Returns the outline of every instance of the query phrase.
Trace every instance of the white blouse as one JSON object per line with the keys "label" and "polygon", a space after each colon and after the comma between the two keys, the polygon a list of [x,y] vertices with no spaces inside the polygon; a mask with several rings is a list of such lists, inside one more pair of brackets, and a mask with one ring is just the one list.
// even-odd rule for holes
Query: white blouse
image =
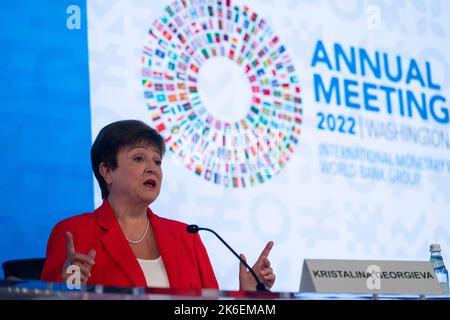
{"label": "white blouse", "polygon": [[153,260],[149,260],[137,259],[140,265],[146,279],[147,285],[149,287],[169,288],[170,286],[167,275],[165,267],[161,255],[157,259]]}

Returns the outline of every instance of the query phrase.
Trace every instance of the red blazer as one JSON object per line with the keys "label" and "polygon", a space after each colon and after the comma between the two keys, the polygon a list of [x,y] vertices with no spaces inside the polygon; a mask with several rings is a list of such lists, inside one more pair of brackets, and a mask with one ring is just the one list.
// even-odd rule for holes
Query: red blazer
{"label": "red blazer", "polygon": [[[41,276],[42,281],[62,282],[62,267],[66,258],[66,248],[65,231],[71,231],[76,251],[86,255],[92,248],[96,250],[95,264],[92,268],[88,284],[98,284],[109,286],[146,287],[145,277],[135,255],[127,241],[108,201],[104,200],[103,204],[93,212],[71,217],[60,222],[55,226],[48,240],[45,264]],[[165,266],[171,288],[190,289],[210,288],[218,289],[218,284],[205,248],[198,234],[191,234],[186,231],[186,224],[176,221],[159,217],[148,208],[147,213],[154,232],[158,248]]]}

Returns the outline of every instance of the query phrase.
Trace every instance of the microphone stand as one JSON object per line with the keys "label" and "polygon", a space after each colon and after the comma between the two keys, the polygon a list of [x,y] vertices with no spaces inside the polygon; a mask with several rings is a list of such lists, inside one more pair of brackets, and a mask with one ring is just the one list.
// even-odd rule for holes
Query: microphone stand
{"label": "microphone stand", "polygon": [[208,228],[199,227],[196,225],[188,225],[187,230],[190,233],[197,233],[202,230],[211,232],[241,261],[252,274],[255,279],[257,284],[256,287],[257,291],[269,291],[266,287],[259,279],[253,269],[227,244],[224,239],[213,230]]}

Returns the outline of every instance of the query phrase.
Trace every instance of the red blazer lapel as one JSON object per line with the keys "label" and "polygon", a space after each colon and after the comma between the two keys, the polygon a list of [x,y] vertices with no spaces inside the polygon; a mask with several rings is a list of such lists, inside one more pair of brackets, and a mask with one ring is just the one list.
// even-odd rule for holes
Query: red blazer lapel
{"label": "red blazer lapel", "polygon": [[167,274],[169,282],[171,288],[182,288],[186,287],[186,282],[183,276],[183,259],[179,251],[180,246],[174,236],[174,231],[170,228],[156,215],[149,209],[147,210],[155,236],[156,242],[160,252]]}
{"label": "red blazer lapel", "polygon": [[112,209],[107,200],[104,200],[103,204],[95,211],[97,218],[97,222],[101,228],[105,230],[100,239],[106,250],[133,284],[133,286],[140,287],[146,287],[146,282],[145,277],[139,264],[123,233]]}

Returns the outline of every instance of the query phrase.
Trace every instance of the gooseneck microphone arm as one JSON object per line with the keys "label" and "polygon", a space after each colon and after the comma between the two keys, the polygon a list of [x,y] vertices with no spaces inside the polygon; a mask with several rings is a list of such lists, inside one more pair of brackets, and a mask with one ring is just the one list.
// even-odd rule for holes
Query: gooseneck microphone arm
{"label": "gooseneck microphone arm", "polygon": [[211,232],[241,261],[252,274],[255,279],[257,284],[256,287],[257,291],[268,291],[268,290],[265,285],[261,282],[252,268],[224,241],[214,230],[207,228],[200,227],[197,225],[188,225],[186,230],[190,233],[197,233],[202,230]]}

